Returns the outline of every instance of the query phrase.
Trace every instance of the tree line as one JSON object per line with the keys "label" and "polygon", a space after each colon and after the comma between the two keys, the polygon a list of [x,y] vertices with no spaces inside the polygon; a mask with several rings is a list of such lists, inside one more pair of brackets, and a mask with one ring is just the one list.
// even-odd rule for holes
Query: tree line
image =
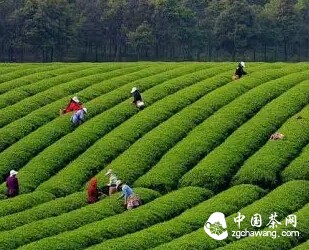
{"label": "tree line", "polygon": [[147,60],[179,61],[188,60],[215,61],[229,60],[272,61],[304,61],[309,59],[309,0],[0,0],[0,61],[7,62],[41,61],[45,62],[58,61],[124,61]]}

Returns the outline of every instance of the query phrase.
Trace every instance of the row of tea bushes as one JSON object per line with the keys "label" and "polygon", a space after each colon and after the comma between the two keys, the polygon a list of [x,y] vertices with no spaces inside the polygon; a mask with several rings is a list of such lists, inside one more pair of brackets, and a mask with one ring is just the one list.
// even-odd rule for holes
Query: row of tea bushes
{"label": "row of tea bushes", "polygon": [[[269,141],[251,157],[250,157],[240,169],[233,179],[234,184],[246,183],[257,184],[260,186],[267,188],[271,188],[277,186],[281,181],[277,179],[280,173],[289,162],[297,156],[298,156],[304,146],[306,146],[309,141],[309,125],[307,121],[309,118],[309,106],[308,106],[302,110],[302,111],[291,118],[278,130],[280,133],[284,134],[284,139],[279,141]],[[308,80],[307,84],[309,84]]]}
{"label": "row of tea bushes", "polygon": [[[185,136],[195,127],[223,106],[230,99],[226,98],[222,98],[222,92],[225,93],[226,89],[225,85],[231,78],[224,73],[207,79],[192,86],[185,89],[182,96],[178,95],[177,99],[186,99],[195,100],[200,97],[198,100],[174,115],[165,122],[161,123],[159,126],[152,130],[135,143],[102,171],[99,174],[99,179],[104,179],[104,175],[107,169],[112,168],[124,179],[129,182],[133,182],[138,177],[142,175],[148,170],[172,147]],[[258,71],[262,70],[263,66],[255,67],[254,70]],[[233,83],[229,83],[228,86],[238,86]],[[224,71],[228,69],[223,68],[220,70]],[[216,95],[217,91],[221,94]],[[124,167],[129,165],[131,168]]]}
{"label": "row of tea bushes", "polygon": [[[129,106],[127,101],[123,102],[86,123],[75,131],[68,139],[75,139],[69,144],[65,137],[61,139],[63,145],[70,145],[75,144],[76,148],[72,149],[64,154],[59,155],[57,165],[53,164],[44,164],[44,168],[38,177],[43,176],[54,165],[53,174],[62,169],[62,170],[46,182],[39,186],[39,190],[49,190],[58,196],[62,196],[79,190],[85,182],[102,168],[101,166],[106,164],[116,157],[143,135],[191,103],[190,99],[179,99],[179,91],[200,81],[218,72],[213,69],[204,69],[181,77],[175,78],[143,93],[145,100],[147,100],[147,108],[130,119],[127,119],[138,111],[130,105]],[[43,161],[54,161],[56,154],[50,154],[48,158],[37,161],[40,165]],[[80,149],[88,150],[72,161],[72,155],[77,156],[79,155],[73,152]],[[37,184],[29,180],[29,184],[34,188],[45,179],[37,179]],[[56,143],[50,147],[57,151],[62,147],[60,143]],[[80,134],[87,134],[86,140],[81,140]],[[65,167],[68,159],[71,163]],[[114,123],[116,128],[113,127]],[[108,123],[103,121],[109,121]]]}
{"label": "row of tea bushes", "polygon": [[[228,180],[235,174],[243,162],[266,142],[271,134],[277,130],[288,118],[301,110],[309,102],[309,86],[306,81],[297,85],[300,81],[309,76],[309,71],[302,74],[291,75],[293,78],[282,80],[276,84],[273,82],[269,87],[256,88],[260,91],[252,98],[252,102],[256,103],[258,97],[264,95],[264,101],[269,101],[277,97],[279,97],[272,101],[261,110],[248,122],[239,128],[218,147],[204,158],[198,165],[182,177],[180,181],[180,186],[195,185],[204,186],[213,190],[221,189],[228,184]],[[286,103],[290,104],[286,108]],[[245,107],[238,107],[242,109]]]}
{"label": "row of tea bushes", "polygon": [[[141,69],[141,66],[132,68],[130,67],[121,68],[115,65],[111,65],[110,67],[105,67],[93,69],[93,68],[83,71],[84,75],[83,77],[76,78],[70,81],[70,75],[66,73],[65,78],[69,79],[65,81],[64,79],[65,83],[55,86],[46,90],[24,99],[18,102],[13,105],[7,107],[0,110],[0,114],[3,118],[0,123],[0,127],[3,127],[8,124],[23,117],[40,108],[59,99],[82,90],[92,85],[97,83],[101,83],[102,81],[121,76]],[[54,113],[59,114],[59,108]]]}
{"label": "row of tea bushes", "polygon": [[13,198],[2,200],[0,200],[0,217],[10,215],[8,214],[13,214],[30,208],[49,201],[55,198],[55,196],[49,193],[43,192],[33,192],[33,193],[21,195],[17,196]]}
{"label": "row of tea bushes", "polygon": [[[17,72],[21,70],[22,69],[29,69],[35,67],[39,67],[39,65],[29,64],[6,64],[0,63],[0,83],[11,80],[13,77],[14,79],[14,72]],[[17,76],[15,77],[19,77],[18,73],[16,74]],[[10,76],[9,77],[9,78],[6,77]]]}
{"label": "row of tea bushes", "polygon": [[42,68],[38,65],[33,67],[28,67],[26,64],[24,68],[15,71],[8,74],[2,75],[0,78],[1,85],[0,86],[0,95],[6,93],[6,92],[18,87],[33,83],[34,81],[38,81],[50,76],[49,71],[63,67],[63,65],[59,64],[50,64]]}
{"label": "row of tea bushes", "polygon": [[[309,227],[308,223],[309,209],[309,203],[294,214],[297,218],[297,229],[290,225],[286,226],[285,223],[285,219],[280,222],[283,225],[278,229],[276,229],[276,238],[268,237],[249,237],[227,245],[224,247],[218,249],[223,250],[236,250],[259,249],[274,249],[287,250],[297,245],[299,241],[304,241],[309,239]],[[294,232],[299,231],[299,235],[295,234],[294,235],[284,236],[289,232]],[[273,229],[267,229],[264,231],[273,231]]]}
{"label": "row of tea bushes", "polygon": [[[192,104],[186,107],[182,110],[174,115],[166,121],[160,124],[137,141],[127,150],[113,161],[113,162],[98,174],[98,178],[101,180],[105,179],[104,175],[107,169],[111,168],[119,174],[119,176],[128,182],[132,182],[139,176],[146,172],[151,166],[155,164],[157,160],[187,134],[191,130],[218,109],[220,108],[220,104],[213,103],[209,103],[208,93],[214,91],[229,82],[230,78],[224,73],[207,79],[184,89],[181,93],[177,94],[176,98],[170,97],[176,100],[188,100]],[[160,108],[158,106],[158,112],[161,112]],[[224,67],[220,70],[224,71]],[[125,167],[130,165],[130,168]]]}
{"label": "row of tea bushes", "polygon": [[[193,232],[173,240],[168,243],[160,245],[154,249],[158,250],[187,249],[216,249],[217,247],[224,246],[237,238],[231,236],[231,231],[244,229],[251,230],[256,230],[258,229],[251,226],[251,217],[257,213],[261,214],[263,223],[261,229],[266,226],[269,221],[269,216],[275,212],[279,215],[278,221],[300,209],[308,203],[309,199],[309,181],[292,181],[284,184],[274,190],[259,200],[239,211],[241,214],[246,216],[244,221],[241,222],[241,228],[239,229],[237,224],[234,220],[238,213],[228,216],[226,219],[229,236],[226,240],[220,241],[215,240],[207,236],[203,228],[201,228]],[[308,227],[307,219],[299,217],[299,221],[301,221]],[[255,245],[258,246],[263,246],[262,241]],[[271,237],[270,241],[275,242]],[[247,246],[247,249],[254,249]],[[238,196],[236,192],[234,196]],[[266,237],[262,237],[263,241]],[[275,249],[281,249],[280,247]]]}
{"label": "row of tea bushes", "polygon": [[[81,192],[78,192],[65,197],[55,199],[50,201],[48,200],[43,203],[36,206],[32,208],[24,207],[22,208],[27,210],[1,217],[0,218],[0,231],[4,231],[11,230],[17,227],[39,220],[50,217],[57,216],[61,214],[70,212],[71,211],[82,207],[86,205],[86,195],[85,191]],[[32,194],[21,195],[20,197],[27,197]],[[29,199],[31,203],[33,199]],[[29,203],[27,199],[25,203]],[[36,192],[32,193],[36,195]]]}
{"label": "row of tea bushes", "polygon": [[302,151],[299,156],[294,159],[281,173],[281,179],[285,182],[292,180],[309,180],[309,145],[306,145],[306,146]]}
{"label": "row of tea bushes", "polygon": [[[101,201],[106,205],[99,208],[90,210],[92,206],[100,207],[100,202],[81,209],[82,210],[89,209],[82,214],[76,214],[74,219],[70,216],[67,222],[63,214],[60,221],[53,219],[35,222],[13,230],[4,232],[0,232],[0,248],[7,249],[14,249],[23,245],[25,249],[63,249],[72,249],[77,250],[96,243],[99,239],[116,237],[137,230],[173,217],[179,214],[185,210],[197,204],[211,196],[211,192],[206,189],[189,187],[174,192],[156,199],[136,209],[122,213],[124,209],[116,199],[105,199]],[[144,200],[145,195],[142,194],[141,190],[136,190]],[[80,227],[72,231],[68,231],[78,227]],[[48,236],[59,234],[52,237]],[[33,244],[25,245],[31,242]],[[97,221],[92,223],[89,221]]]}
{"label": "row of tea bushes", "polygon": [[[177,188],[178,182],[182,175],[196,164],[200,160],[223,141],[231,133],[251,117],[262,107],[266,104],[269,99],[265,100],[263,91],[254,88],[261,85],[261,89],[265,86],[271,86],[275,83],[279,83],[283,79],[293,79],[287,75],[281,79],[278,77],[288,74],[290,68],[281,70],[275,71],[264,71],[260,73],[253,74],[242,82],[240,78],[238,85],[228,85],[208,95],[209,101],[215,103],[219,100],[231,100],[232,102],[222,108],[204,122],[198,126],[185,138],[172,149],[144,176],[139,179],[135,182],[135,186],[142,186],[151,188],[165,192]],[[274,77],[280,79],[271,81]],[[269,76],[267,81],[265,75]],[[263,81],[259,80],[262,76]],[[238,98],[232,101],[236,96]],[[262,84],[265,80],[266,84]]]}
{"label": "row of tea bushes", "polygon": [[78,65],[73,65],[65,67],[62,67],[49,72],[51,78],[46,78],[42,80],[17,88],[15,88],[1,95],[0,96],[0,109],[16,103],[26,98],[48,89],[49,88],[53,87],[68,81],[84,76],[84,70],[89,74],[93,73],[87,69],[92,66],[88,65],[88,66],[76,64]]}
{"label": "row of tea bushes", "polygon": [[[58,112],[62,102],[65,103],[65,100],[60,100],[53,105],[49,105],[36,111],[20,120],[13,123],[0,130],[0,147],[6,147],[10,144],[18,140],[19,141],[0,154],[2,160],[0,163],[0,171],[3,176],[10,168],[18,169],[22,166],[38,153],[40,152],[54,142],[72,131],[72,127],[70,126],[69,117],[66,115],[58,118],[51,122],[48,121],[60,115]],[[121,86],[129,81],[139,79],[143,76],[148,77],[156,72],[160,72],[166,69],[154,67],[154,69],[150,70],[146,69],[135,73],[125,75],[116,79],[112,79],[104,84],[98,84],[100,88],[97,87],[94,93],[87,90],[87,88],[83,91],[80,92],[82,99],[89,99],[96,98],[92,101],[85,103],[89,110],[89,114],[87,114],[87,119],[88,119],[113,106],[122,98],[127,98],[128,94],[125,92],[121,94],[117,89],[119,85]],[[113,102],[105,99],[106,95],[114,97],[115,101]],[[40,126],[43,126],[27,136],[26,135],[30,132]],[[108,93],[97,98],[94,97],[104,93]],[[45,141],[41,139],[45,137]],[[96,85],[91,86],[95,87]]]}
{"label": "row of tea bushes", "polygon": [[291,249],[292,250],[308,250],[309,248],[309,239],[308,241],[304,243],[299,245],[299,246],[296,247]]}
{"label": "row of tea bushes", "polygon": [[223,213],[227,216],[232,214],[238,211],[242,208],[261,198],[265,193],[262,189],[252,185],[240,185],[231,188],[203,202],[192,208],[187,210],[180,215],[166,222],[160,223],[143,230],[117,238],[106,241],[89,249],[106,249],[104,250],[113,249],[124,249],[128,250],[133,249],[138,250],[145,249],[152,247],[168,242],[185,234],[187,234],[203,226],[211,214],[215,211],[219,211]]}

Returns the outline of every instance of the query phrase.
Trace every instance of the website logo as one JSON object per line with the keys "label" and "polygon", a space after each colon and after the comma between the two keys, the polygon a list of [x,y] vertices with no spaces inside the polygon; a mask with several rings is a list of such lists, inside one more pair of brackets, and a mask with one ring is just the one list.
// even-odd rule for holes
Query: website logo
{"label": "website logo", "polygon": [[204,227],[205,232],[212,238],[216,240],[223,240],[227,238],[228,237],[228,233],[226,229],[228,227],[227,226],[224,213],[218,212],[216,212],[211,215],[205,224]]}
{"label": "website logo", "polygon": [[[272,239],[276,239],[280,237],[300,238],[300,232],[296,229],[298,221],[296,214],[290,214],[284,217],[279,215],[275,212],[271,213],[267,221],[267,215],[262,216],[260,213],[256,213],[251,216],[245,215],[240,212],[237,213],[228,217],[230,233],[230,237],[235,237],[233,238],[239,239],[247,237],[271,237]],[[220,212],[216,212],[212,214],[204,225],[204,231],[212,238],[216,240],[222,240],[226,239],[229,235],[227,228],[226,218],[224,214]],[[245,225],[241,224],[245,222]],[[277,230],[280,229],[279,233]]]}

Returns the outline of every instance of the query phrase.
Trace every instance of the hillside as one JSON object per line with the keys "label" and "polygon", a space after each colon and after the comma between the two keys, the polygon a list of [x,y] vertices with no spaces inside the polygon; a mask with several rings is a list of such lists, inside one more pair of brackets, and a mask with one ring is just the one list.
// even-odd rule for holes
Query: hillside
{"label": "hillside", "polygon": [[[175,249],[308,249],[309,230],[309,63],[246,63],[247,75],[236,81],[230,81],[235,69],[236,63],[163,63],[141,62],[137,63],[96,63],[0,64],[0,212],[0,249],[40,250],[45,249]],[[104,198],[90,206],[86,201],[86,191],[90,178],[97,176],[100,187],[109,182],[105,174],[111,168],[142,197],[143,205],[131,211],[125,211],[118,194]],[[225,213],[229,237],[223,240],[214,240],[206,234],[203,227],[209,216],[216,212]],[[85,122],[76,128],[70,124],[71,114],[59,115],[59,109],[64,108],[72,96],[78,96],[88,110]],[[11,169],[17,170],[21,195],[5,200],[6,187],[5,180]],[[131,87],[140,89],[146,105],[145,110],[139,111],[132,105]],[[269,234],[276,229],[277,237],[234,237],[232,231],[246,230]],[[270,217],[275,212],[279,226],[273,229],[269,227]],[[263,222],[259,227],[253,225],[251,220],[256,214],[260,214]],[[284,134],[283,140],[268,140],[275,131]],[[286,222],[290,215],[297,216],[297,227]],[[241,214],[246,217],[237,224]]]}

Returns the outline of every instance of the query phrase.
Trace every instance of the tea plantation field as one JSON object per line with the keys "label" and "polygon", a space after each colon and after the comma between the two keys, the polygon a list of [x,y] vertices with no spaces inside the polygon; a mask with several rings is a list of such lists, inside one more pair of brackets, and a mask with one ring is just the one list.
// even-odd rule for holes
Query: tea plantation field
{"label": "tea plantation field", "polygon": [[[309,63],[246,63],[247,75],[236,81],[230,80],[237,64],[229,62],[223,63],[184,63],[141,62],[137,63],[75,63],[29,64],[0,64],[0,249],[44,250],[113,249],[125,250],[154,249],[194,249],[247,250],[253,249],[274,250],[296,249],[309,250]],[[108,182],[105,172],[111,168],[141,196],[144,205],[130,211],[125,211],[118,193],[90,205],[86,201],[87,182],[96,175],[100,186]],[[71,127],[69,114],[59,116],[59,109],[65,107],[72,96],[78,96],[88,110],[85,123],[76,128]],[[228,236],[222,240],[215,240],[205,233],[204,224],[215,211],[225,214]],[[6,200],[5,179],[11,169],[19,171],[20,195]],[[139,111],[132,105],[131,88],[136,86],[140,89],[146,105],[145,110]],[[269,236],[235,237],[233,231],[256,231]],[[270,135],[276,132],[284,133],[284,139],[276,141],[269,140]],[[259,213],[262,225],[255,225],[253,219]],[[277,223],[272,229],[271,217],[275,212]],[[287,220],[291,214],[297,219],[294,225]],[[275,230],[278,237],[271,237],[270,233]]]}

